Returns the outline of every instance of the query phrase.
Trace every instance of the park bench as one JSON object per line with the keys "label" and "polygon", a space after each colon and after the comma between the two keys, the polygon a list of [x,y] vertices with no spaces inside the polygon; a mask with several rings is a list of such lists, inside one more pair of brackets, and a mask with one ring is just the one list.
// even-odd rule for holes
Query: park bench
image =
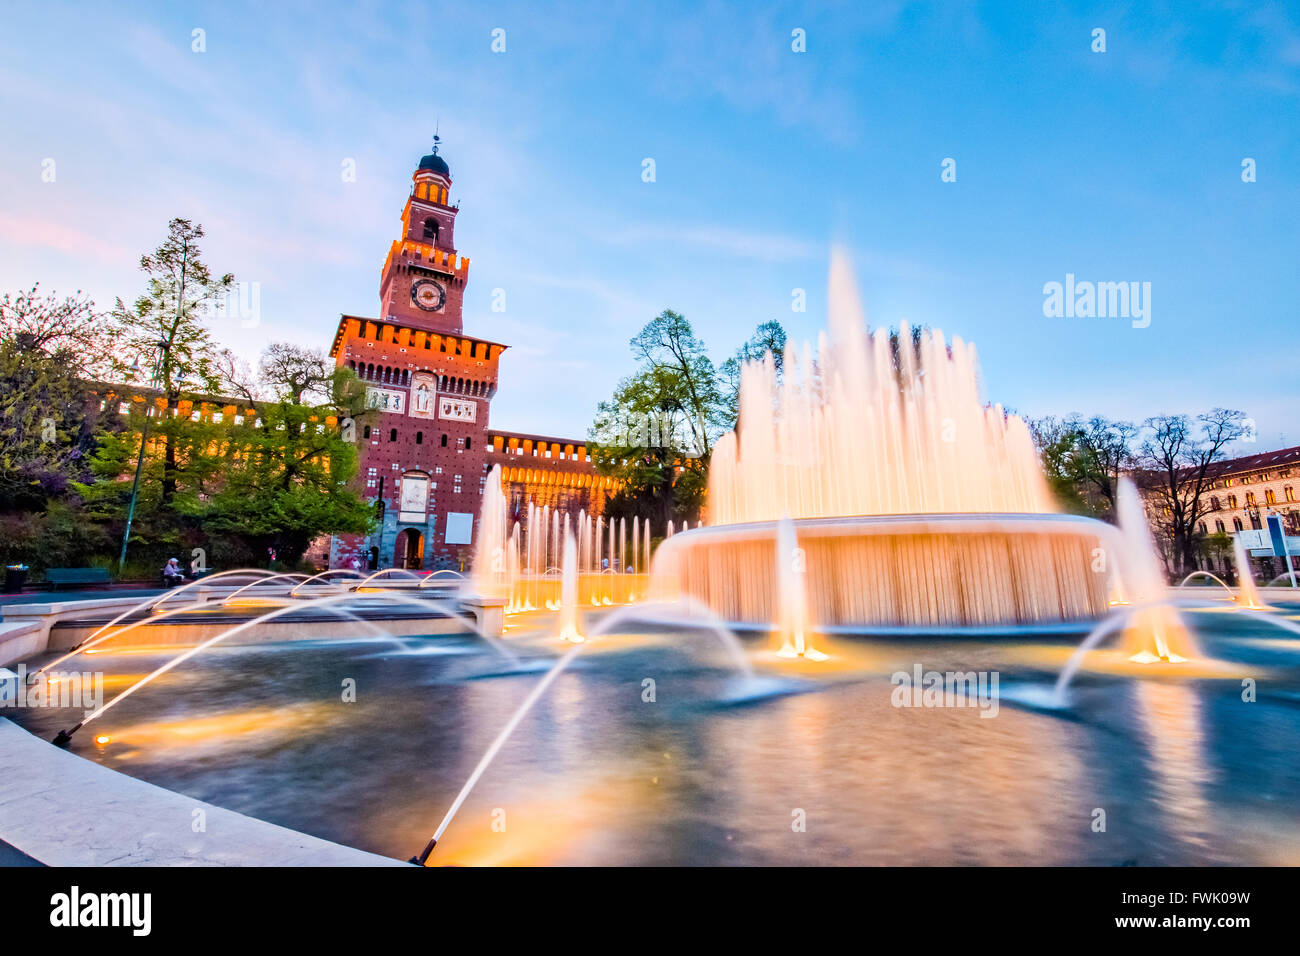
{"label": "park bench", "polygon": [[54,590],[63,585],[106,585],[111,583],[110,574],[108,568],[57,568],[46,570],[45,575],[46,581]]}

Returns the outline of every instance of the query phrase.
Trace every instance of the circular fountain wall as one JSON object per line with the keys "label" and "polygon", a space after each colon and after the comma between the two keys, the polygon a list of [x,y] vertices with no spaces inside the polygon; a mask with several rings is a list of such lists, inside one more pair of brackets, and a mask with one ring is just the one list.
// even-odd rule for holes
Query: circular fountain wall
{"label": "circular fountain wall", "polygon": [[793,522],[797,551],[789,556],[778,556],[779,522],[760,522],[701,528],[670,538],[655,556],[653,591],[658,597],[698,600],[729,623],[766,629],[782,618],[781,595],[790,591],[785,575],[798,576],[812,630],[877,632],[948,629],[1000,631],[1084,626],[1106,614],[1109,596],[1107,568],[1097,553],[1115,529],[1092,519],[1060,514],[932,514],[799,519]]}

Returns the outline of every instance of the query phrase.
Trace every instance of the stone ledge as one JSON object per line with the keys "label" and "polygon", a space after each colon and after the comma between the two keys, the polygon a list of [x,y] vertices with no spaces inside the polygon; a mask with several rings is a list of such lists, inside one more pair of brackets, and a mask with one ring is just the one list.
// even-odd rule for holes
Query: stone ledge
{"label": "stone ledge", "polygon": [[48,638],[48,628],[43,628],[39,621],[0,621],[0,667],[4,667],[28,658],[45,650]]}
{"label": "stone ledge", "polygon": [[[326,866],[345,867],[404,866],[400,861],[336,844],[190,798],[119,773],[59,749],[5,719],[0,719],[0,839],[37,861],[52,866]],[[194,833],[192,827],[194,810],[204,810],[206,832]]]}

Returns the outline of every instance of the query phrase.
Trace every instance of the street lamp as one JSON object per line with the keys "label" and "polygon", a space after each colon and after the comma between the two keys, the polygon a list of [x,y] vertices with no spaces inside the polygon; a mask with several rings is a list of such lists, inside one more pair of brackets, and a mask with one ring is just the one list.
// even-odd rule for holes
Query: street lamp
{"label": "street lamp", "polygon": [[[124,570],[130,536],[145,456],[149,418],[149,403],[146,399],[145,418],[141,432],[140,445],[131,493],[119,562],[119,574]],[[158,352],[150,384],[151,389],[158,389],[162,375],[164,359],[170,347],[169,340],[161,339],[157,342]]]}

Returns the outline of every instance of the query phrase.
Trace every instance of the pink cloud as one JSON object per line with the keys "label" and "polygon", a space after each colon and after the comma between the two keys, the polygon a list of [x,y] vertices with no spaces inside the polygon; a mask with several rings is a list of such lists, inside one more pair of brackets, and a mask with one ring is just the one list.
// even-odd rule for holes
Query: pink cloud
{"label": "pink cloud", "polygon": [[0,240],[17,246],[49,248],[84,259],[88,257],[106,263],[116,265],[129,264],[133,257],[127,252],[111,243],[63,223],[31,218],[13,216],[0,213]]}

